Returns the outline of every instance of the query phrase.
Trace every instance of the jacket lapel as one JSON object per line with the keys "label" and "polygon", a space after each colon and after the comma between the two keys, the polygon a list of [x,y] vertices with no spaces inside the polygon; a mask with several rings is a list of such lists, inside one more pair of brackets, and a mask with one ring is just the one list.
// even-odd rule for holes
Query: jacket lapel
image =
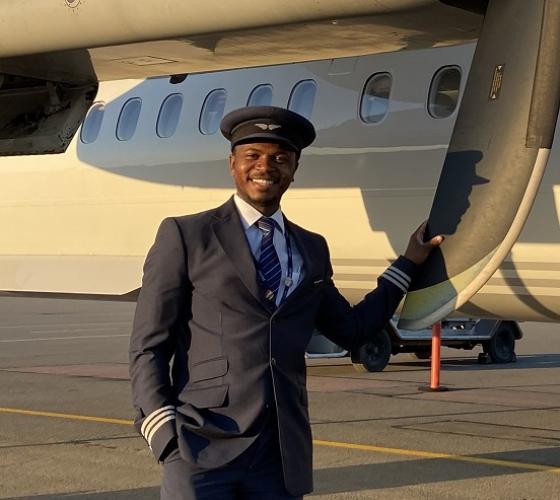
{"label": "jacket lapel", "polygon": [[264,297],[258,285],[257,274],[254,260],[243,230],[243,227],[232,196],[225,204],[218,208],[215,215],[216,221],[212,224],[212,228],[216,237],[225,253],[238,273],[239,277],[248,290],[265,309],[269,310],[270,306]]}

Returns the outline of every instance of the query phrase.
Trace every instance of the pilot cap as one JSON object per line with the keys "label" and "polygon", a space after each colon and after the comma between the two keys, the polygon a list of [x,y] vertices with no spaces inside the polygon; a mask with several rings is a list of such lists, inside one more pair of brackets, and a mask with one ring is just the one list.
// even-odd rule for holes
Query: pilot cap
{"label": "pilot cap", "polygon": [[269,142],[283,144],[298,152],[312,143],[316,135],[314,127],[310,121],[295,112],[282,108],[270,106],[249,106],[231,111],[223,119],[220,126],[222,134],[231,142],[232,150],[236,144],[244,143]]}

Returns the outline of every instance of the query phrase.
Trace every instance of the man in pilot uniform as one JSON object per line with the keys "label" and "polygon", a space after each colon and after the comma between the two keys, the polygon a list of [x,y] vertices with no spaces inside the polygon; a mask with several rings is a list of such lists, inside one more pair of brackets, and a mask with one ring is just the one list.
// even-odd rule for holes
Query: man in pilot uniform
{"label": "man in pilot uniform", "polygon": [[416,268],[442,237],[423,243],[424,225],[412,235],[405,255],[398,258],[379,278],[378,287],[352,308],[335,287],[325,239],[290,222],[280,210],[280,199],[294,178],[301,150],[315,139],[315,131],[310,121],[286,109],[271,107],[247,107],[229,113],[220,124],[223,135],[232,143],[228,166],[238,192],[222,206],[199,214],[164,219],[146,259],[130,345],[130,368],[134,405],[137,410],[136,427],[148,443],[157,460],[163,463],[162,499],[278,499],[299,498],[312,491],[312,442],[307,403],[305,349],[315,328],[348,351],[366,342],[386,325],[406,291]]}

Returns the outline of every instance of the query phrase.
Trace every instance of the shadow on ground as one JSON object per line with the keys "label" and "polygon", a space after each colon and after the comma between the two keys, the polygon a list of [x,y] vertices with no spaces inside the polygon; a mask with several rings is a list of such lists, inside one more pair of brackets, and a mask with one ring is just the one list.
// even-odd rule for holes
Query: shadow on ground
{"label": "shadow on ground", "polygon": [[[477,358],[467,358],[441,359],[441,365],[443,369],[451,371],[469,371],[474,369],[487,370],[520,369],[549,368],[556,368],[560,367],[560,354],[533,354],[531,355],[517,355],[517,362],[504,364],[479,364]],[[394,367],[399,366],[411,368],[412,367],[421,367],[425,368],[430,366],[430,360],[420,361],[391,361],[390,366]]]}
{"label": "shadow on ground", "polygon": [[[312,496],[318,495],[355,492],[369,490],[376,490],[450,481],[479,478],[506,476],[511,474],[534,473],[534,470],[495,465],[443,459],[413,459],[409,460],[370,464],[362,464],[344,467],[323,469],[314,471],[315,490]],[[513,452],[478,455],[474,457],[482,459],[501,460],[556,467],[560,464],[560,447],[523,450]]]}
{"label": "shadow on ground", "polygon": [[159,486],[157,487],[152,487],[115,491],[111,491],[96,493],[85,492],[61,493],[46,495],[42,495],[19,497],[13,497],[6,500],[93,500],[155,500],[159,499]]}
{"label": "shadow on ground", "polygon": [[[393,461],[382,463],[353,465],[343,467],[314,470],[315,492],[310,496],[403,487],[423,484],[489,477],[507,476],[511,474],[534,473],[530,465],[523,469],[523,464],[536,464],[547,467],[558,468],[560,464],[560,447],[532,449],[472,456],[468,458],[484,460],[501,460],[515,462],[515,467],[459,460],[439,459],[417,459]],[[156,500],[159,496],[159,487],[144,488],[96,493],[75,493],[18,497],[18,500],[114,500]]]}

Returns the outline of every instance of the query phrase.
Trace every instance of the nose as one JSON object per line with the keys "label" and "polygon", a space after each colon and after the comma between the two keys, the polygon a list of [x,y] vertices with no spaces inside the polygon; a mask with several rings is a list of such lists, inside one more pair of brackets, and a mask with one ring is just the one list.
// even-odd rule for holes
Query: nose
{"label": "nose", "polygon": [[256,165],[259,169],[266,171],[272,170],[275,167],[274,162],[274,156],[272,155],[268,155],[264,154],[259,157],[259,158]]}

